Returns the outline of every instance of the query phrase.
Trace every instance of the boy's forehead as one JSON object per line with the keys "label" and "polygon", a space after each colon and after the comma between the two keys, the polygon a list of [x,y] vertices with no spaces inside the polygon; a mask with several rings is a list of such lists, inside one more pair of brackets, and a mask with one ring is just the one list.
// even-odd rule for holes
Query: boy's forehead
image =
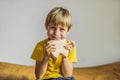
{"label": "boy's forehead", "polygon": [[57,25],[62,26],[64,26],[62,27],[67,26],[65,24],[61,23],[58,24],[54,23],[49,23],[49,26],[59,26]]}

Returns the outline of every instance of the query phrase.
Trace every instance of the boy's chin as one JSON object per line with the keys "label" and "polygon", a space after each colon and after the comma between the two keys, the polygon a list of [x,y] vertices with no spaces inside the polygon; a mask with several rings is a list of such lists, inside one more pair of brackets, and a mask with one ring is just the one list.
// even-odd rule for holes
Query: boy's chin
{"label": "boy's chin", "polygon": [[62,40],[62,38],[52,38],[49,40]]}
{"label": "boy's chin", "polygon": [[50,39],[53,40],[62,40],[60,39]]}

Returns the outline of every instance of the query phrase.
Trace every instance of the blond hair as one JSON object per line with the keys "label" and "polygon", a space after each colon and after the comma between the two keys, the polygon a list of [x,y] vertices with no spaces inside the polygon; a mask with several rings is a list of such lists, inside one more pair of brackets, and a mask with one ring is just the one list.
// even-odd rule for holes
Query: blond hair
{"label": "blond hair", "polygon": [[64,8],[60,7],[55,7],[57,8],[53,8],[48,14],[46,18],[45,24],[46,28],[49,24],[57,25],[61,24],[67,26],[68,28],[68,32],[71,28],[72,24],[72,18],[68,10]]}

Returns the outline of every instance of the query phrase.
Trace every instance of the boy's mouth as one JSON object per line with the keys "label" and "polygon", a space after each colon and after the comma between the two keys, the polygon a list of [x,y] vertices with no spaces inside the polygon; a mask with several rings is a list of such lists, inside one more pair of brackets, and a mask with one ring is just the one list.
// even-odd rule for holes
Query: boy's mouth
{"label": "boy's mouth", "polygon": [[62,38],[58,37],[52,37],[53,40],[60,40]]}

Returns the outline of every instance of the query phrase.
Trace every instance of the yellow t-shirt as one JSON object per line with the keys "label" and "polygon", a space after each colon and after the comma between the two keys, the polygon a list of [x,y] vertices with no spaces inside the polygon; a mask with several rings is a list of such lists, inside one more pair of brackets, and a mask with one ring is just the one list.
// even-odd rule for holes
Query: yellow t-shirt
{"label": "yellow t-shirt", "polygon": [[[53,58],[52,56],[49,58],[47,70],[43,78],[43,79],[54,78],[62,77],[62,74],[60,69],[62,61],[62,55],[59,55],[57,59]],[[37,44],[35,48],[31,57],[33,59],[37,61],[42,61],[43,57],[44,59],[45,51],[45,44],[47,43],[48,39],[44,39],[46,40],[41,41],[38,43]],[[68,54],[68,58],[70,62],[77,62],[76,53],[76,47],[73,47],[72,51]],[[71,44],[71,41],[68,41],[67,44]]]}

